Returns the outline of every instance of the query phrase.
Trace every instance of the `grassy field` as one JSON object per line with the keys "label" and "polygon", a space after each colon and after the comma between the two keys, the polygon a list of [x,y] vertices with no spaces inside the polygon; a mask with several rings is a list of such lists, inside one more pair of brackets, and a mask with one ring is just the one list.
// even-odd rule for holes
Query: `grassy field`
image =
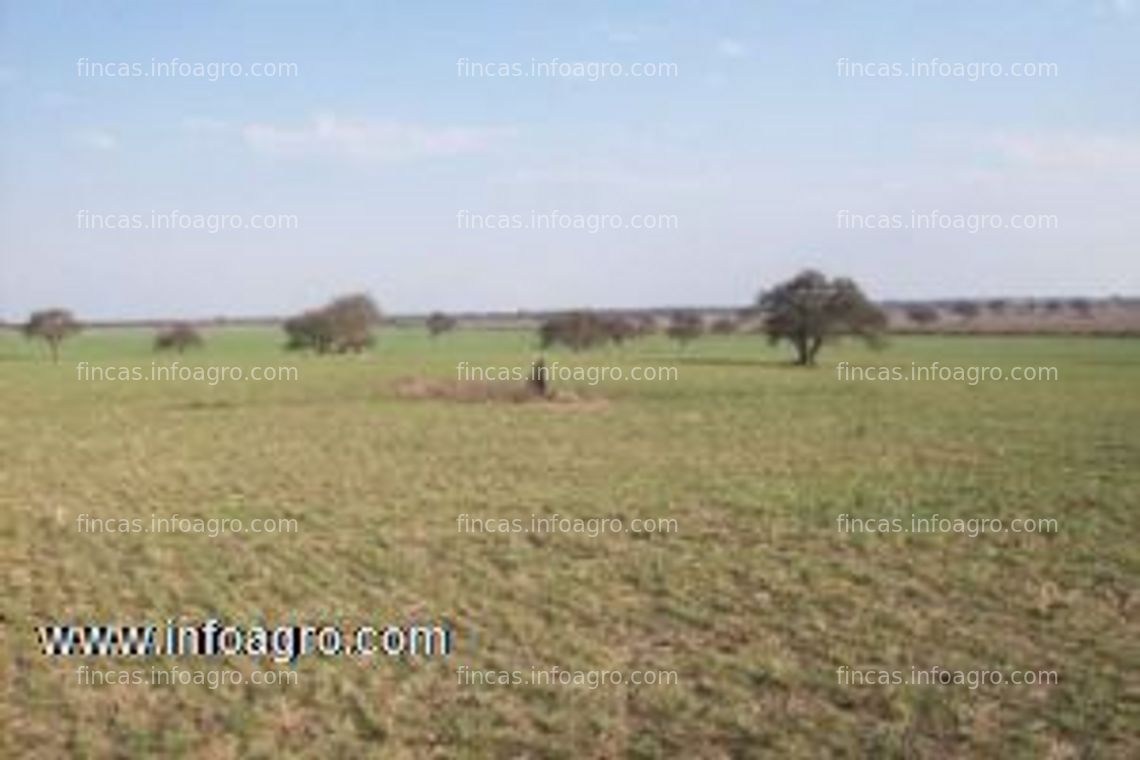
{"label": "grassy field", "polygon": [[[577,356],[550,355],[563,363],[678,367],[676,382],[610,382],[582,390],[591,403],[463,403],[402,398],[394,388],[401,377],[455,378],[455,364],[519,365],[534,354],[531,334],[461,331],[432,342],[419,331],[385,331],[372,354],[319,359],[285,354],[273,332],[229,330],[208,334],[206,350],[181,359],[185,364],[297,366],[296,382],[81,382],[75,362],[149,367],[154,358],[147,332],[87,332],[66,343],[59,366],[17,335],[0,335],[0,395],[4,400],[0,492],[0,721],[1,756],[400,757],[1140,757],[1137,672],[1140,661],[1140,339],[900,337],[879,354],[849,343],[826,351],[817,370],[789,368],[785,352],[754,336],[707,337],[681,352],[661,338]],[[75,669],[226,668],[248,672],[270,666],[243,658],[49,658],[41,652],[34,627],[51,622],[144,622],[212,617],[234,622],[450,620],[458,650],[445,659],[310,657],[299,660],[294,686],[80,685]],[[1058,367],[1055,382],[839,382],[835,362]],[[296,518],[294,535],[97,534],[75,529],[79,514],[116,518],[160,516]],[[677,532],[637,535],[459,533],[459,514],[486,517],[563,516],[677,519]],[[1056,518],[1060,530],[1050,534],[842,534],[838,515],[862,517]],[[676,671],[677,684],[652,686],[472,685],[458,683],[458,666],[497,670],[541,668]],[[1056,686],[842,685],[835,674],[840,669],[1057,670]]]}

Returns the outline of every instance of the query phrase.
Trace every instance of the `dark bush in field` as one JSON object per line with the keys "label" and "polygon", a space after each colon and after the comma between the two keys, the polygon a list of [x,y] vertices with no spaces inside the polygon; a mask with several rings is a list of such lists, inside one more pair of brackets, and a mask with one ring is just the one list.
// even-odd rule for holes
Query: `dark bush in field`
{"label": "dark bush in field", "polygon": [[995,314],[1000,315],[1005,313],[1008,307],[1008,302],[1003,299],[992,299],[986,304],[989,311]]}
{"label": "dark bush in field", "polygon": [[354,352],[358,353],[373,343],[372,328],[380,322],[381,313],[370,297],[364,294],[353,294],[336,299],[323,308],[308,311],[287,320],[283,326],[288,336],[286,347],[291,350],[314,350],[317,354]]}
{"label": "dark bush in field", "polygon": [[69,310],[59,308],[52,308],[32,313],[28,321],[23,327],[24,336],[29,339],[38,338],[44,340],[49,348],[53,362],[58,362],[59,347],[63,340],[80,329],[80,325]]}
{"label": "dark bush in field", "polygon": [[978,316],[981,310],[979,306],[976,302],[963,300],[955,302],[949,306],[949,310],[955,315],[964,319],[972,319]]}
{"label": "dark bush in field", "polygon": [[613,339],[610,326],[607,321],[596,314],[588,311],[576,311],[549,317],[539,327],[540,346],[544,348],[559,344],[576,351],[607,343]]}
{"label": "dark bush in field", "polygon": [[616,316],[607,318],[603,320],[603,328],[612,342],[618,346],[623,345],[625,341],[638,337],[639,333],[637,325],[625,318]]}
{"label": "dark bush in field", "polygon": [[919,304],[907,307],[905,312],[907,317],[910,321],[920,325],[927,325],[939,321],[940,317],[938,310],[932,306],[927,304]]}
{"label": "dark bush in field", "polygon": [[715,320],[710,327],[710,332],[719,335],[725,335],[732,334],[738,331],[739,327],[739,323],[734,319],[725,317]]}
{"label": "dark bush in field", "polygon": [[648,336],[656,333],[658,328],[657,320],[652,314],[643,314],[635,318],[634,322],[638,337]]}
{"label": "dark bush in field", "polygon": [[200,347],[203,343],[203,339],[193,326],[187,323],[176,323],[162,330],[156,335],[154,345],[155,350],[162,350],[173,349],[181,354],[188,348]]}
{"label": "dark bush in field", "polygon": [[430,335],[434,338],[441,334],[455,329],[457,325],[457,320],[439,311],[431,313],[425,323]]}
{"label": "dark bush in field", "polygon": [[699,315],[691,312],[676,312],[671,316],[669,325],[666,329],[666,335],[677,342],[683,347],[703,333],[704,329],[703,321]]}
{"label": "dark bush in field", "polygon": [[1082,318],[1087,318],[1091,316],[1092,306],[1089,300],[1081,298],[1077,298],[1069,300],[1069,309]]}
{"label": "dark bush in field", "polygon": [[865,296],[855,282],[847,278],[829,279],[818,271],[806,270],[790,280],[762,294],[757,301],[758,308],[764,315],[764,329],[773,344],[787,339],[796,350],[796,363],[800,365],[812,365],[820,348],[834,337],[844,334],[858,335],[872,345],[878,345],[887,322],[885,314]]}

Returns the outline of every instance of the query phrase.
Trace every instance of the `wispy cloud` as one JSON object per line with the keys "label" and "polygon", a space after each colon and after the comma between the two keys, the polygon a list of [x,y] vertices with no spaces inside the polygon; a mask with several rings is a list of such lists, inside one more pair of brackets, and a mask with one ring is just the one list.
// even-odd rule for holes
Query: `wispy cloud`
{"label": "wispy cloud", "polygon": [[187,131],[194,133],[219,133],[225,131],[228,126],[227,122],[215,118],[196,116],[192,116],[184,119],[181,126]]}
{"label": "wispy cloud", "polygon": [[1124,137],[1115,135],[1070,133],[1039,133],[1027,134],[1003,133],[992,136],[988,141],[991,147],[996,148],[1004,159],[1010,163],[1037,169],[1092,170],[1140,167],[1140,137]]}
{"label": "wispy cloud", "polygon": [[243,139],[254,150],[271,155],[294,157],[318,155],[378,162],[395,162],[438,157],[447,157],[486,152],[500,142],[513,136],[517,132],[513,128],[460,126],[435,127],[391,121],[345,120],[330,114],[322,114],[298,126],[261,123],[247,124],[242,131]]}
{"label": "wispy cloud", "polygon": [[734,59],[740,59],[748,57],[750,51],[744,44],[737,40],[729,38],[723,38],[717,42],[717,53],[723,57]]}
{"label": "wispy cloud", "polygon": [[708,177],[667,175],[617,168],[549,167],[545,168],[523,168],[494,177],[492,181],[507,185],[583,185],[604,186],[645,191],[678,190],[690,190],[699,189],[707,185]]}
{"label": "wispy cloud", "polygon": [[91,149],[101,151],[111,151],[117,149],[119,144],[117,139],[113,134],[106,130],[101,128],[85,128],[74,131],[73,137],[79,144]]}

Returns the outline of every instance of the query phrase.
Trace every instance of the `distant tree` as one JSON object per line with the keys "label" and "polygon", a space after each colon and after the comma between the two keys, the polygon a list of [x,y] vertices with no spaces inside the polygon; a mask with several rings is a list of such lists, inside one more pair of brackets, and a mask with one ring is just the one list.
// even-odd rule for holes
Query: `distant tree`
{"label": "distant tree", "polygon": [[285,321],[283,327],[288,337],[286,348],[290,350],[313,350],[319,354],[327,353],[332,347],[334,338],[332,324],[328,314],[322,309],[315,309],[304,312]]}
{"label": "distant tree", "polygon": [[443,333],[453,330],[457,325],[457,320],[439,311],[431,313],[426,321],[426,326],[432,338],[436,337]]}
{"label": "distant tree", "polygon": [[702,334],[704,330],[704,324],[702,318],[697,313],[677,311],[671,316],[669,325],[666,329],[666,335],[680,344],[682,348]]}
{"label": "distant tree", "polygon": [[154,348],[159,351],[169,349],[175,349],[180,355],[188,348],[198,347],[202,345],[203,339],[193,326],[188,323],[182,322],[173,324],[157,333],[155,339]]}
{"label": "distant tree", "polygon": [[964,319],[972,319],[978,316],[980,312],[980,307],[976,302],[967,300],[960,300],[951,304],[949,308],[952,313]]}
{"label": "distant tree", "polygon": [[1055,314],[1061,311],[1064,305],[1061,300],[1052,299],[1045,301],[1044,306],[1045,311],[1050,314]]}
{"label": "distant tree", "polygon": [[714,321],[710,327],[710,332],[717,335],[726,335],[735,333],[739,328],[739,321],[728,317],[722,317]]}
{"label": "distant tree", "polygon": [[613,316],[603,319],[603,328],[611,341],[617,346],[621,346],[628,340],[638,337],[639,333],[637,327],[632,321],[620,316]]}
{"label": "distant tree", "polygon": [[804,366],[814,364],[817,353],[825,343],[842,334],[852,334],[862,338],[872,345],[878,345],[887,322],[885,314],[865,296],[855,282],[846,278],[829,279],[819,271],[805,270],[790,280],[760,295],[757,302],[758,309],[764,314],[764,329],[773,344],[787,339],[796,350],[796,363]]}
{"label": "distant tree", "polygon": [[656,318],[652,314],[644,313],[635,318],[635,328],[639,337],[647,336],[656,333],[658,327]]}
{"label": "distant tree", "polygon": [[373,343],[372,328],[381,322],[381,314],[377,306],[367,294],[352,294],[336,298],[325,308],[332,323],[334,339],[333,343],[335,350],[339,353],[350,351],[358,353]]}
{"label": "distant tree", "polygon": [[1091,316],[1092,306],[1088,299],[1080,298],[1074,298],[1069,301],[1069,308],[1081,318],[1087,318]]}
{"label": "distant tree", "polygon": [[27,339],[38,338],[44,340],[49,348],[53,362],[58,362],[59,354],[59,347],[63,340],[74,333],[79,331],[80,326],[70,311],[60,308],[52,308],[32,313],[28,321],[23,327],[23,331]]}
{"label": "distant tree", "polygon": [[937,309],[933,306],[929,304],[916,304],[907,307],[905,311],[907,317],[910,321],[920,325],[927,325],[940,321],[940,315]]}
{"label": "distant tree", "polygon": [[993,313],[1000,315],[1005,313],[1008,307],[1008,302],[1004,299],[992,299],[987,302],[987,309]]}
{"label": "distant tree", "polygon": [[286,321],[283,326],[288,336],[287,350],[313,350],[320,355],[331,352],[342,353],[350,351],[358,353],[373,343],[372,328],[381,321],[381,313],[369,296],[365,294],[353,294],[336,298],[323,308],[307,311]]}
{"label": "distant tree", "polygon": [[548,318],[539,326],[540,345],[544,349],[554,345],[561,344],[576,352],[608,342],[613,339],[607,321],[591,311],[580,310],[554,315]]}

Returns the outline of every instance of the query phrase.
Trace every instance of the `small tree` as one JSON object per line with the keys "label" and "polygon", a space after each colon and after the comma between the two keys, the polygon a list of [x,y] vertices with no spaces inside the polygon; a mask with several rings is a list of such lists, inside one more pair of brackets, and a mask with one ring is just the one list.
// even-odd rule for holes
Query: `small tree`
{"label": "small tree", "polygon": [[672,315],[666,331],[667,336],[679,343],[682,348],[702,334],[704,330],[703,320],[697,313],[677,311]]}
{"label": "small tree", "polygon": [[710,327],[710,331],[714,334],[719,335],[727,335],[735,333],[739,328],[739,323],[732,318],[724,317],[714,321]]}
{"label": "small tree", "polygon": [[806,270],[790,280],[762,294],[757,301],[758,308],[764,315],[764,329],[773,345],[785,339],[792,344],[796,352],[796,365],[814,365],[817,353],[824,343],[842,334],[858,335],[872,345],[878,345],[887,322],[885,314],[865,296],[855,282],[846,278],[829,279],[818,271]]}
{"label": "small tree", "polygon": [[325,354],[331,349],[334,337],[332,323],[327,313],[322,309],[307,311],[299,315],[286,320],[283,327],[287,334],[288,338],[286,349],[291,350],[313,350],[318,354]]}
{"label": "small tree", "polygon": [[951,304],[949,308],[952,313],[966,320],[972,319],[978,316],[980,312],[980,307],[976,302],[965,300],[961,300]]}
{"label": "small tree", "polygon": [[49,347],[53,362],[58,362],[60,343],[67,337],[80,330],[80,325],[69,310],[58,308],[52,308],[32,313],[28,321],[22,329],[27,339],[38,338],[43,339]]}
{"label": "small tree", "polygon": [[425,323],[431,337],[434,338],[443,333],[453,330],[457,325],[457,320],[439,311],[431,313]]}
{"label": "small tree", "polygon": [[372,328],[381,321],[380,311],[367,294],[352,294],[335,299],[323,308],[307,311],[286,321],[283,326],[288,336],[287,350],[313,350],[320,355],[334,351],[341,354],[350,351],[358,353],[373,343]]}
{"label": "small tree", "polygon": [[175,349],[180,355],[188,348],[200,347],[203,343],[203,339],[190,323],[181,322],[173,324],[162,330],[156,335],[154,347],[157,352],[168,349]]}
{"label": "small tree", "polygon": [[336,298],[325,308],[332,325],[334,349],[339,353],[350,351],[358,353],[373,343],[372,328],[380,323],[381,319],[380,311],[370,297],[365,294],[354,294]]}
{"label": "small tree", "polygon": [[939,321],[940,317],[938,310],[929,304],[916,304],[906,308],[905,312],[908,319],[913,322],[920,325],[928,325]]}
{"label": "small tree", "polygon": [[614,316],[603,320],[602,328],[610,340],[616,345],[620,347],[628,340],[638,337],[638,327],[629,320],[619,316]]}
{"label": "small tree", "polygon": [[1007,311],[1008,303],[1005,299],[992,299],[987,303],[987,307],[993,314],[1002,315]]}
{"label": "small tree", "polygon": [[556,344],[562,344],[574,351],[578,351],[605,343],[612,339],[606,321],[590,311],[574,311],[549,317],[539,327],[540,346],[544,349]]}
{"label": "small tree", "polygon": [[1081,318],[1087,318],[1091,316],[1092,307],[1090,301],[1084,298],[1074,298],[1069,301],[1069,308]]}
{"label": "small tree", "polygon": [[638,337],[648,336],[656,333],[658,327],[656,318],[651,314],[646,313],[638,316],[635,320],[635,327]]}

